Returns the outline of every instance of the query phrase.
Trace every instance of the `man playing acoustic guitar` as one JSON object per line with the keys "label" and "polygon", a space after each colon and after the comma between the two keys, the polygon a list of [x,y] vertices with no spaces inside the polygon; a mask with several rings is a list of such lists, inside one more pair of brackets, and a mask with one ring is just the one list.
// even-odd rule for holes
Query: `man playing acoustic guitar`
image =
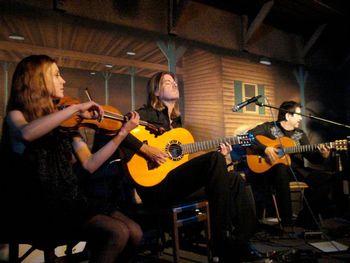
{"label": "man playing acoustic guitar", "polygon": [[[209,202],[212,239],[211,246],[213,256],[219,257],[221,262],[240,262],[251,256],[247,240],[256,232],[258,223],[253,205],[245,188],[245,181],[237,174],[228,173],[225,157],[232,149],[231,144],[240,143],[235,136],[233,140],[226,138],[220,139],[215,142],[206,141],[198,146],[202,152],[207,149],[213,150],[191,159],[184,161],[197,145],[193,143],[186,143],[187,139],[192,140],[192,136],[182,128],[181,117],[179,109],[179,92],[176,76],[170,72],[159,72],[152,76],[148,83],[148,104],[138,110],[141,120],[156,126],[156,131],[148,131],[139,127],[129,134],[122,145],[122,155],[115,159],[122,159],[128,166],[125,172],[129,173],[145,206],[159,208],[169,208],[174,204],[187,202],[193,194],[204,188],[204,196]],[[168,143],[162,143],[169,135],[175,135]],[[96,135],[94,144],[101,140]]]}
{"label": "man playing acoustic guitar", "polygon": [[[253,152],[248,152],[247,157],[247,162],[252,174],[248,177],[255,181],[259,176],[265,186],[272,186],[275,188],[278,206],[282,225],[290,225],[292,222],[292,209],[289,184],[290,181],[305,181],[309,186],[306,193],[307,199],[316,217],[321,211],[321,207],[328,198],[327,197],[330,178],[327,174],[312,170],[304,166],[304,158],[314,164],[319,164],[329,157],[330,153],[329,147],[324,144],[316,145],[318,146],[310,145],[308,137],[303,130],[299,128],[302,119],[301,112],[301,105],[293,101],[285,101],[280,105],[277,122],[267,122],[257,126],[248,132],[254,134],[256,139],[252,147]],[[303,226],[309,228],[314,228],[317,224],[305,205],[304,208],[299,214],[297,222]],[[291,155],[286,154],[291,141],[294,145],[293,150]],[[254,191],[254,182],[252,185]]]}

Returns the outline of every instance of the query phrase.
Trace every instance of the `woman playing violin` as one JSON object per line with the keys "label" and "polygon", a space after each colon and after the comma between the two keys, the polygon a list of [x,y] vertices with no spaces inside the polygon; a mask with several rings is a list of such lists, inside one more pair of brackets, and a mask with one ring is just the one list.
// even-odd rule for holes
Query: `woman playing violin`
{"label": "woman playing violin", "polygon": [[[97,119],[104,115],[103,109],[93,101],[71,105],[61,110],[57,110],[57,103],[64,95],[64,87],[65,81],[61,76],[55,60],[45,55],[32,55],[21,60],[15,70],[2,133],[2,145],[8,159],[6,163],[12,165],[11,181],[16,183],[17,191],[11,193],[20,195],[21,203],[20,211],[15,211],[20,206],[9,205],[14,208],[10,215],[17,214],[18,221],[30,223],[26,229],[33,229],[37,235],[39,226],[42,232],[50,234],[49,238],[55,229],[58,233],[76,231],[81,231],[86,236],[91,253],[90,262],[115,262],[117,259],[127,263],[129,249],[137,246],[143,236],[139,225],[118,211],[116,204],[107,200],[91,199],[80,186],[80,180],[77,167],[81,167],[91,174],[104,163],[118,147],[131,130],[139,124],[139,116],[136,112],[132,113],[130,120],[123,124],[119,132],[103,147],[92,154],[77,130],[62,130],[60,124],[76,115],[84,119]],[[42,231],[44,227],[48,227],[47,231]]]}

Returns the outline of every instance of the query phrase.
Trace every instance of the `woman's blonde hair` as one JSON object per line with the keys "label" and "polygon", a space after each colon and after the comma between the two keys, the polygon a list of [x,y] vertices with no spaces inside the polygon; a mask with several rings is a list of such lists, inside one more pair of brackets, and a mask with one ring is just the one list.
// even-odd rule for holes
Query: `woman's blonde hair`
{"label": "woman's blonde hair", "polygon": [[[155,93],[160,90],[161,87],[160,84],[165,74],[166,75],[171,75],[175,82],[177,82],[177,78],[175,74],[171,72],[166,71],[162,71],[155,74],[149,79],[147,86],[148,96],[148,100],[147,105],[159,111],[165,109],[165,105],[164,104]],[[172,119],[181,115],[179,108],[179,101],[178,99],[173,110],[171,113],[171,117]]]}
{"label": "woman's blonde hair", "polygon": [[7,106],[7,112],[14,110],[20,110],[24,115],[27,121],[31,121],[55,111],[55,107],[51,97],[53,90],[52,76],[49,71],[50,66],[57,61],[46,55],[31,55],[21,60],[16,67],[12,80],[10,97]]}

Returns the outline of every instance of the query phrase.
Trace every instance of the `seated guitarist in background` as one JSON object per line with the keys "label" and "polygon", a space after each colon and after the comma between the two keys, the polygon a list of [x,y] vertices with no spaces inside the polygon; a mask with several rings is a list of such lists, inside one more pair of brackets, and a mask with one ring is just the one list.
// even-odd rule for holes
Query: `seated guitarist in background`
{"label": "seated guitarist in background", "polygon": [[[290,225],[292,222],[292,209],[289,184],[290,181],[296,181],[293,172],[295,173],[297,180],[306,182],[310,187],[306,192],[306,197],[316,217],[321,211],[321,206],[325,206],[325,201],[329,192],[328,188],[330,179],[328,174],[314,171],[304,166],[304,157],[313,164],[320,163],[330,156],[330,151],[325,145],[321,144],[317,151],[307,152],[290,155],[291,161],[291,169],[287,164],[278,163],[279,158],[278,150],[275,146],[280,144],[278,138],[288,137],[294,141],[296,145],[310,145],[309,140],[305,132],[299,128],[302,117],[299,113],[301,113],[301,105],[293,101],[286,101],[280,104],[277,122],[267,122],[257,126],[248,132],[258,137],[253,144],[252,148],[255,153],[265,159],[266,163],[272,166],[262,174],[256,174],[252,173],[251,179],[263,178],[264,184],[274,186],[276,193],[277,201],[281,218],[282,225]],[[297,222],[302,226],[309,228],[317,226],[306,206],[304,204],[304,209],[299,214]],[[271,145],[260,140],[258,135],[262,135],[266,137],[266,141],[275,140]],[[247,154],[248,165],[254,170],[253,164],[249,164],[248,156]],[[254,193],[254,183],[252,183]]]}
{"label": "seated guitarist in background", "polygon": [[[206,153],[188,161],[170,171],[160,183],[147,187],[136,184],[136,189],[144,205],[155,208],[168,208],[177,203],[186,202],[187,198],[204,187],[206,197],[210,204],[213,256],[220,256],[220,262],[241,262],[239,252],[246,248],[247,241],[256,231],[257,222],[253,205],[249,206],[248,198],[244,188],[244,182],[240,176],[234,176],[228,173],[225,157],[231,150],[231,145],[222,143],[216,146],[218,150]],[[167,131],[181,126],[181,118],[179,108],[179,91],[175,75],[169,72],[160,72],[151,77],[148,83],[148,105],[138,110],[141,119]],[[150,160],[157,166],[165,165],[168,155],[159,148],[143,143],[130,134],[123,144],[124,164],[130,157],[130,150],[141,155]],[[235,237],[239,242],[234,246],[228,241],[230,233]]]}

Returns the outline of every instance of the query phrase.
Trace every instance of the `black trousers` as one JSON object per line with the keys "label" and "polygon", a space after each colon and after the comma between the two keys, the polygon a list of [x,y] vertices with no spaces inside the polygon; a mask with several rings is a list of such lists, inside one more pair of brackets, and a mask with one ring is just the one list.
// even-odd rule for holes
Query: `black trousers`
{"label": "black trousers", "polygon": [[[258,209],[258,215],[261,215],[261,204],[266,205],[266,200],[271,199],[271,191],[275,191],[282,223],[289,224],[292,218],[292,208],[289,184],[290,181],[295,181],[296,179],[299,181],[305,182],[310,186],[305,191],[305,197],[312,211],[316,216],[320,213],[324,212],[325,204],[329,204],[329,194],[332,188],[333,177],[328,173],[307,168],[293,168],[294,174],[293,174],[288,166],[281,164],[277,164],[264,174],[252,174],[249,176],[252,187],[257,200],[262,201],[257,203]],[[300,215],[303,217],[303,221],[312,221],[313,219],[307,205],[305,203]]]}
{"label": "black trousers", "polygon": [[[180,202],[185,202],[188,197],[198,190],[204,187],[206,197],[209,201],[210,211],[213,246],[213,251],[217,250],[223,240],[227,239],[227,231],[232,215],[235,214],[244,218],[244,215],[238,215],[237,209],[241,208],[241,211],[245,211],[255,216],[253,212],[254,207],[251,203],[247,204],[243,202],[250,198],[244,198],[244,192],[239,190],[243,182],[239,176],[228,173],[225,159],[219,152],[210,152],[193,159],[172,170],[162,182],[155,186],[151,187],[138,187],[137,190],[144,204],[154,207],[167,207]],[[247,226],[252,232],[255,225],[250,228],[248,223]],[[250,235],[245,233],[244,238]],[[251,219],[255,223],[254,218]]]}

